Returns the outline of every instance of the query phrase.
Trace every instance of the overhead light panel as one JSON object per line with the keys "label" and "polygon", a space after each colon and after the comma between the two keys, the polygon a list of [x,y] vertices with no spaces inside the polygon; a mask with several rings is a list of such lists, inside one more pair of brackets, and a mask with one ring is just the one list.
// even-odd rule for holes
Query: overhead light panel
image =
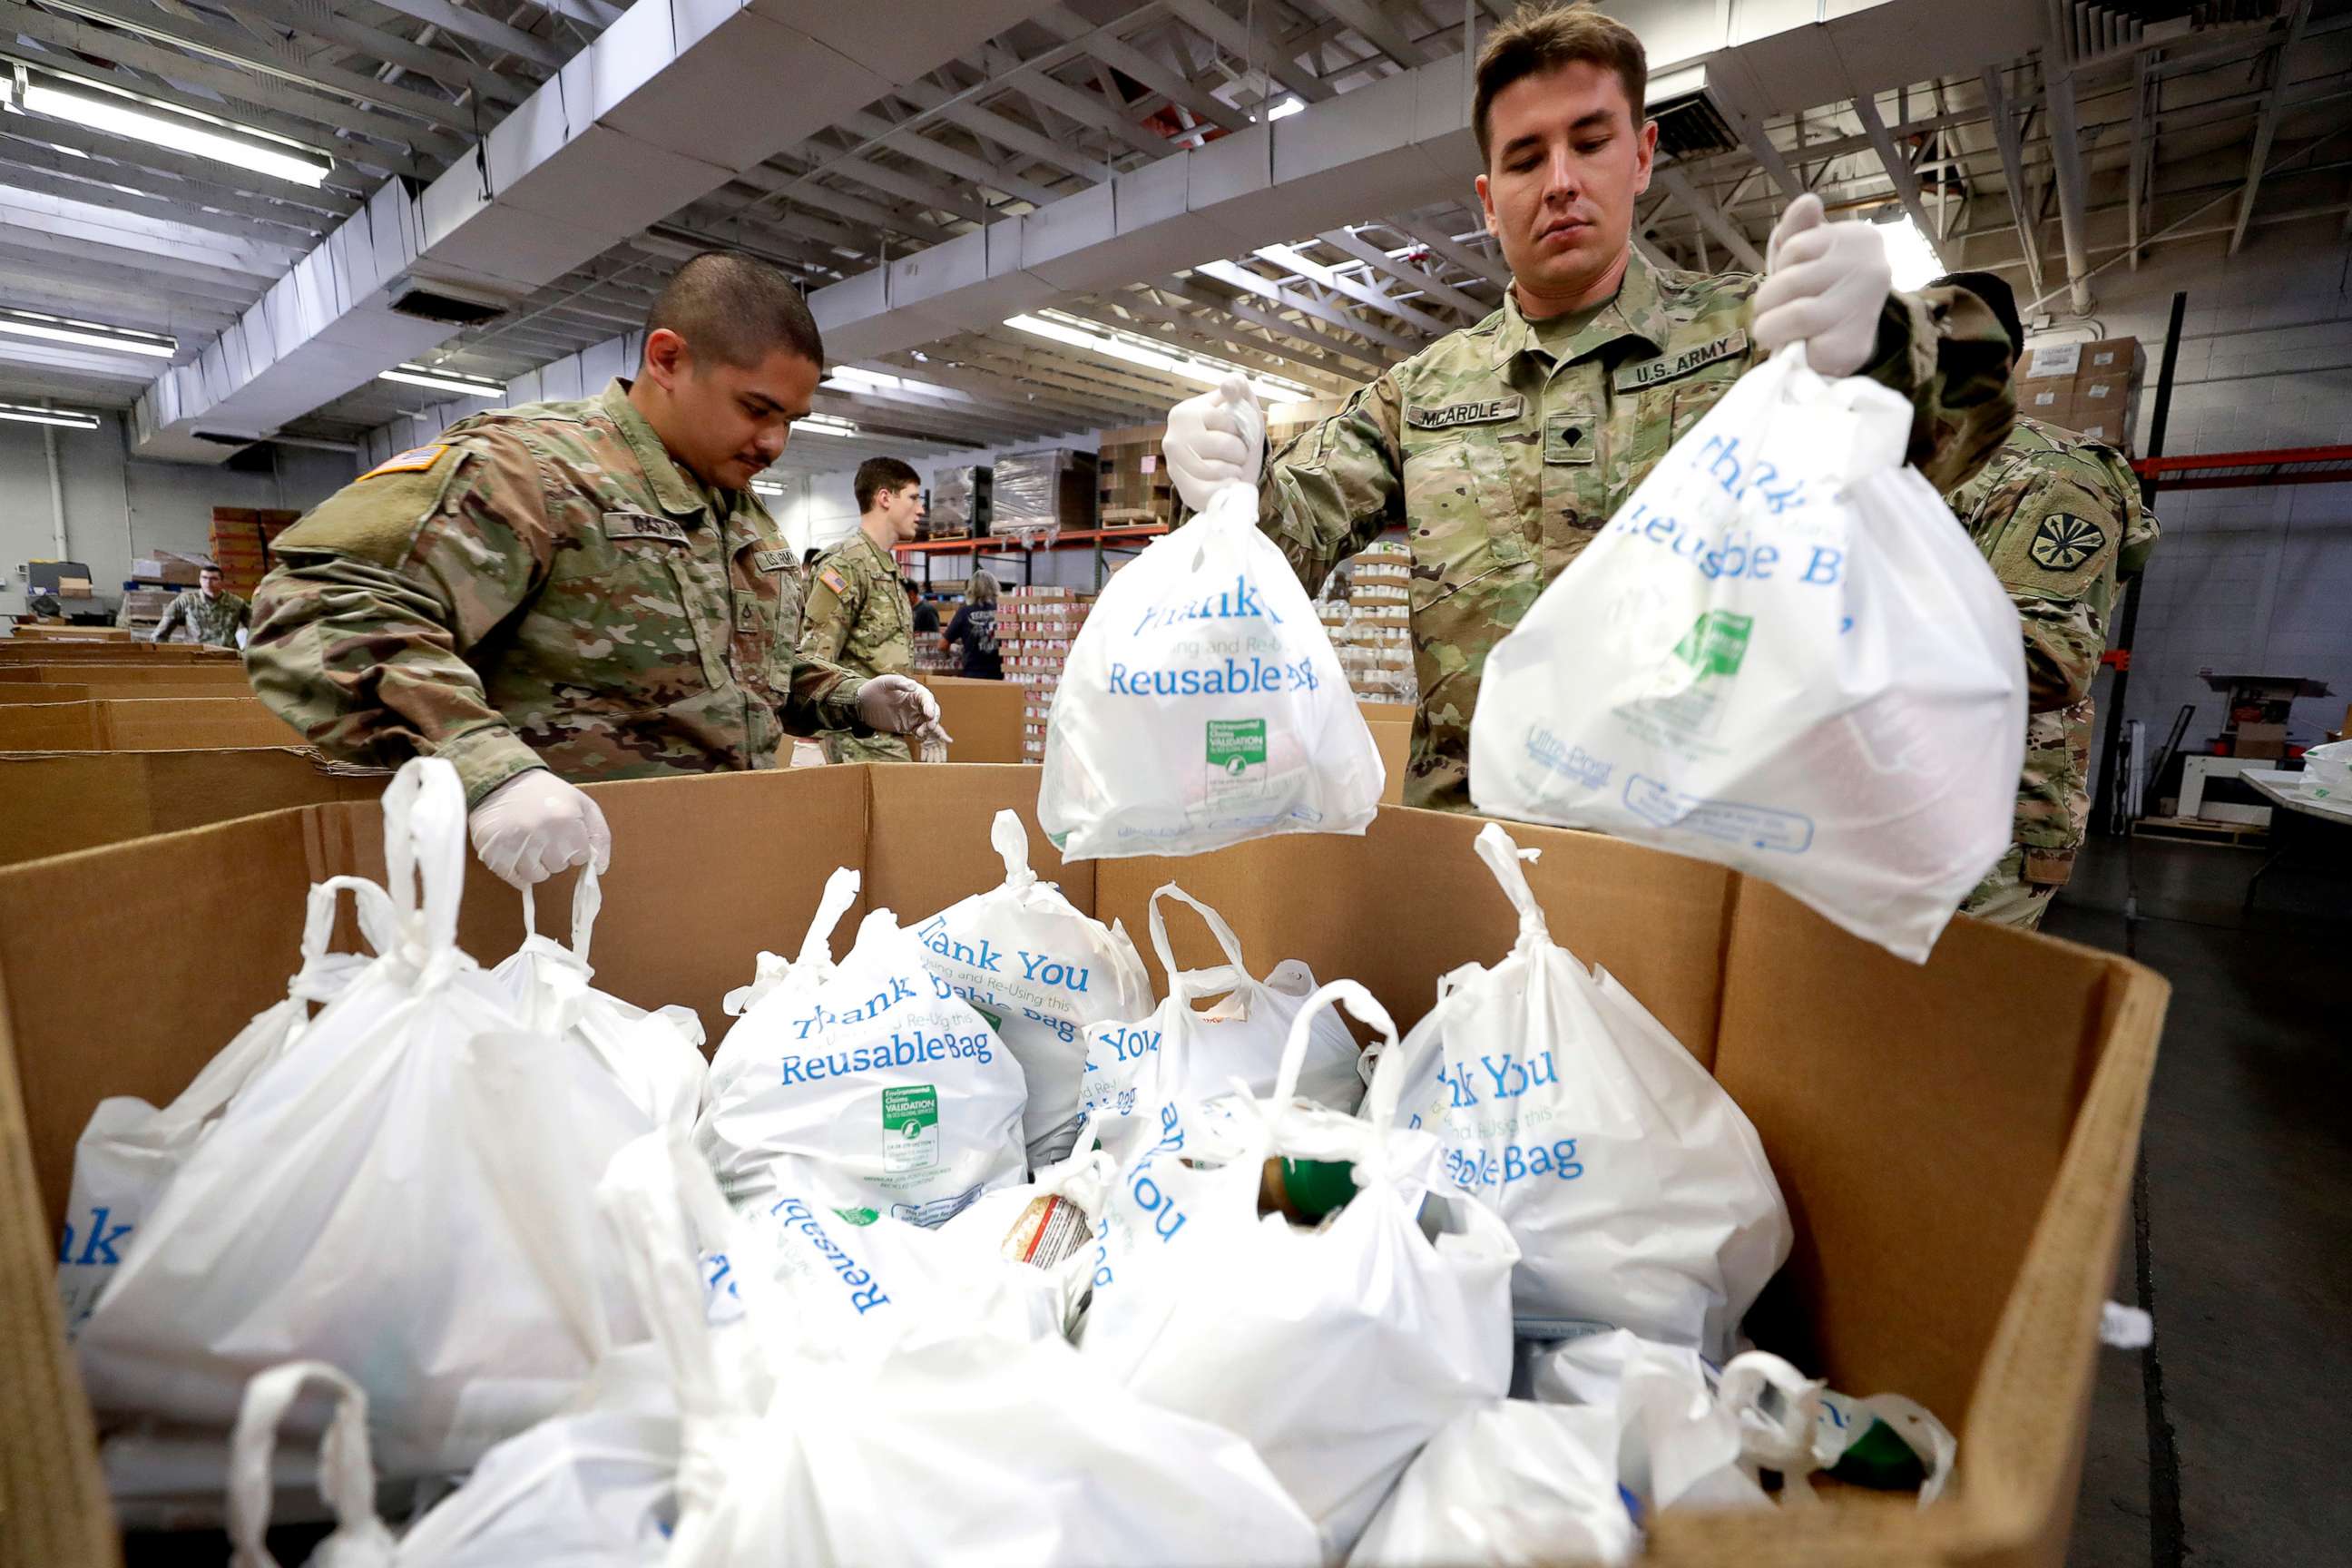
{"label": "overhead light panel", "polygon": [[793,422],[791,427],[794,433],[814,433],[843,437],[856,437],[862,434],[859,426],[853,422],[825,414],[811,414]]}
{"label": "overhead light panel", "polygon": [[290,142],[281,142],[238,127],[93,88],[65,88],[19,68],[9,80],[0,106],[15,111],[44,116],[310,186],[320,186],[334,167],[332,158]]}
{"label": "overhead light panel", "polygon": [[1907,212],[1895,209],[1895,217],[1877,222],[1892,273],[1892,286],[1899,291],[1917,291],[1947,270],[1931,244]]}
{"label": "overhead light panel", "polygon": [[784,486],[778,482],[761,479],[754,479],[750,487],[754,493],[764,496],[780,497],[786,493]]}
{"label": "overhead light panel", "polygon": [[0,420],[20,422],[75,429],[93,430],[99,428],[100,421],[97,415],[82,411],[46,408],[10,404],[0,404]]}
{"label": "overhead light panel", "polygon": [[1003,324],[1031,334],[1213,387],[1236,374],[1245,378],[1262,405],[1311,399],[1316,395],[1307,386],[1208,355],[1181,350],[1141,334],[1102,327],[1055,310],[1007,318]]}
{"label": "overhead light panel", "polygon": [[1265,117],[1269,122],[1289,117],[1303,110],[1306,106],[1302,100],[1294,96],[1286,98],[1267,110]]}
{"label": "overhead light panel", "polygon": [[471,376],[415,363],[404,363],[379,374],[378,379],[446,392],[467,397],[495,400],[506,395],[506,384],[487,378]]}
{"label": "overhead light panel", "polygon": [[177,341],[171,336],[123,329],[12,307],[0,307],[0,332],[115,352],[168,359],[177,352]]}

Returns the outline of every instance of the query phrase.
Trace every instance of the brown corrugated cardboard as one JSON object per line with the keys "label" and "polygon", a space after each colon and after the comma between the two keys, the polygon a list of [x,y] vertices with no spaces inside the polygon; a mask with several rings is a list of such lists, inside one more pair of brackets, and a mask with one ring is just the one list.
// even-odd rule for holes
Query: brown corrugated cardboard
{"label": "brown corrugated cardboard", "polygon": [[103,751],[99,705],[89,700],[52,701],[42,703],[0,703],[0,751]]}
{"label": "brown corrugated cardboard", "polygon": [[949,762],[991,763],[1021,762],[1024,688],[1013,682],[927,674],[920,677],[940,703],[942,725],[952,738],[948,755]]}
{"label": "brown corrugated cardboard", "polygon": [[204,751],[0,752],[0,866],[299,805],[375,799],[391,775],[329,772],[307,751],[289,747]]}
{"label": "brown corrugated cardboard", "polygon": [[[1722,869],[1587,834],[1515,826],[1557,936],[1622,979],[1721,1079],[1757,1123],[1798,1224],[1797,1254],[1751,1320],[1758,1338],[1852,1392],[1901,1391],[1924,1400],[1961,1435],[1955,1491],[1937,1509],[1834,1490],[1818,1509],[1656,1520],[1645,1562],[1730,1568],[1903,1563],[2059,1568],[2070,1521],[2094,1365],[2167,987],[2125,959],[1960,920],[1920,967],[1845,935],[1786,897]],[[1385,808],[1364,837],[1285,836],[1194,858],[1059,866],[1034,823],[1034,769],[844,767],[592,786],[615,834],[597,946],[599,985],[640,1004],[688,1003],[719,1034],[719,997],[749,976],[755,951],[794,946],[835,865],[862,867],[866,898],[912,921],[1001,879],[986,825],[1006,805],[1030,824],[1034,864],[1082,907],[1142,931],[1150,890],[1171,877],[1231,919],[1254,965],[1300,957],[1323,978],[1359,978],[1408,1026],[1427,1010],[1444,969],[1506,952],[1516,929],[1507,904],[1471,869],[1476,818]],[[378,819],[372,805],[315,805],[0,869],[0,1519],[30,1521],[32,1561],[68,1568],[110,1562],[110,1523],[90,1458],[89,1415],[59,1343],[53,1243],[79,1131],[102,1096],[174,1094],[251,1013],[275,998],[298,941],[305,885],[334,872],[382,873]],[[514,894],[474,872],[460,929],[469,951],[494,962],[519,938]],[[1203,933],[1174,921],[1180,963],[1208,958]]]}
{"label": "brown corrugated cardboard", "polygon": [[2128,379],[2140,368],[2140,351],[2137,338],[2126,336],[2092,342],[2084,345],[2078,378],[2095,374],[2118,374]]}
{"label": "brown corrugated cardboard", "polygon": [[2053,378],[2071,381],[2081,369],[2083,343],[2077,342],[2028,347],[2024,365],[2017,376],[2020,381],[2036,381]]}
{"label": "brown corrugated cardboard", "polygon": [[32,671],[36,680],[71,683],[101,683],[144,687],[223,686],[242,689],[247,683],[242,666],[238,661],[158,665],[152,668],[124,662],[83,661],[62,654],[53,662],[19,667]]}
{"label": "brown corrugated cardboard", "polygon": [[0,751],[99,751],[215,750],[240,747],[270,747],[301,743],[302,737],[253,697],[162,696],[42,703],[0,702]]}
{"label": "brown corrugated cardboard", "polygon": [[[187,643],[158,645],[127,636],[102,641],[83,641],[62,647],[58,641],[31,637],[0,638],[0,667],[65,662],[79,664],[93,662],[121,663],[142,668],[162,668],[176,664],[219,664],[236,667],[241,662],[236,650],[213,648]],[[32,628],[18,627],[19,634]]]}
{"label": "brown corrugated cardboard", "polygon": [[[90,686],[83,684],[9,681],[0,684],[0,704],[26,704],[57,703],[86,700],[98,694]],[[119,691],[108,691],[108,696],[120,695]],[[137,689],[143,695],[147,689]]]}

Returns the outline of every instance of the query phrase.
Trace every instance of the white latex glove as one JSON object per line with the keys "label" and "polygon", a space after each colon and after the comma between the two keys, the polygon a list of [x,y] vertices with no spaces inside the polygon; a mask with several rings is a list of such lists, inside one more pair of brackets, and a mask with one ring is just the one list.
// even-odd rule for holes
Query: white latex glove
{"label": "white latex glove", "polygon": [[1226,485],[1242,484],[1255,493],[1263,468],[1265,422],[1245,379],[1234,374],[1214,390],[1181,402],[1171,408],[1162,447],[1174,485],[1188,507],[1196,511],[1204,510],[1216,491]]}
{"label": "white latex glove", "polygon": [[1892,276],[1882,239],[1874,225],[1862,221],[1827,222],[1819,195],[1808,193],[1790,204],[1768,241],[1767,275],[1753,299],[1754,332],[1759,347],[1768,354],[1789,343],[1803,342],[1809,366],[1826,377],[1857,374],[1873,358],[1884,304],[1891,289]]}
{"label": "white latex glove", "polygon": [[599,806],[583,792],[541,767],[520,773],[499,786],[472,809],[469,820],[471,842],[487,868],[516,888],[526,889],[566,868],[593,861],[600,874],[609,867],[612,837]]}
{"label": "white latex glove", "polygon": [[856,700],[859,720],[875,730],[893,733],[909,733],[939,720],[937,701],[922,685],[902,675],[885,675],[870,679],[858,689]]}

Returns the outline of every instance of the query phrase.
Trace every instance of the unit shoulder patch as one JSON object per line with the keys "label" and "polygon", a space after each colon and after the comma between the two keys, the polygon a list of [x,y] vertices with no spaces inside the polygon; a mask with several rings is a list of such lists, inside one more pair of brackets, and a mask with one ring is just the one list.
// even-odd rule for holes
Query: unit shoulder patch
{"label": "unit shoulder patch", "polygon": [[2042,520],[2029,545],[2029,553],[2034,562],[2049,571],[2063,573],[2075,571],[2100,550],[2106,541],[2104,531],[2097,522],[2072,513],[2054,513]]}

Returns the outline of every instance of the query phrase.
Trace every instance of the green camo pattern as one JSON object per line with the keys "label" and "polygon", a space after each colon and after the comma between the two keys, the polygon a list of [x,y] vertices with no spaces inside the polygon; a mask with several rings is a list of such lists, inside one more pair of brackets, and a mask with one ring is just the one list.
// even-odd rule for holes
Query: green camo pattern
{"label": "green camo pattern", "polygon": [[[801,650],[804,657],[838,665],[863,679],[887,674],[907,674],[913,665],[911,613],[900,584],[896,559],[860,530],[820,557],[806,578],[806,605]],[[841,763],[914,760],[908,741],[901,735],[836,731],[823,736],[829,760]]]}
{"label": "green camo pattern", "polygon": [[160,643],[173,641],[183,626],[190,635],[184,639],[206,646],[235,647],[236,631],[248,626],[251,615],[247,602],[226,590],[208,601],[200,590],[189,590],[175,596],[160,617],[151,640]]}

